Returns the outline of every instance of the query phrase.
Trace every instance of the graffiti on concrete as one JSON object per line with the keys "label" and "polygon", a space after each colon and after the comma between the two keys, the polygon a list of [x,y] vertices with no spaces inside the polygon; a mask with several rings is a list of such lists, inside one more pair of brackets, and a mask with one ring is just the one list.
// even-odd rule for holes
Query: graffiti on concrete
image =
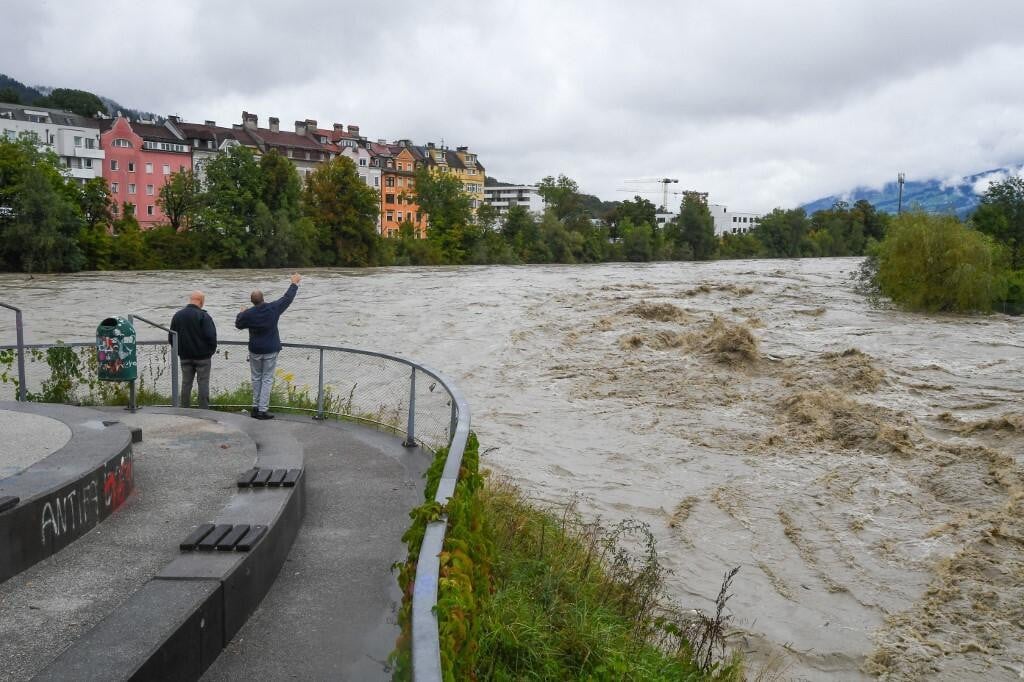
{"label": "graffiti on concrete", "polygon": [[44,545],[51,539],[55,540],[67,536],[74,537],[94,526],[105,516],[123,504],[133,488],[133,455],[129,452],[117,459],[108,463],[103,473],[83,482],[69,491],[65,490],[44,502],[41,511],[41,540]]}

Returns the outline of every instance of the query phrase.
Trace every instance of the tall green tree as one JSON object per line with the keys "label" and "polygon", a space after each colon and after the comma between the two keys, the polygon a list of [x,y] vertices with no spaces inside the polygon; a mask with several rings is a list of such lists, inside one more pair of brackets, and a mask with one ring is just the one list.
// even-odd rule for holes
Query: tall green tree
{"label": "tall green tree", "polygon": [[581,197],[578,184],[570,178],[562,174],[557,177],[549,176],[544,177],[538,185],[538,190],[545,202],[548,209],[553,210],[556,217],[562,220],[570,219],[585,214],[584,204]]}
{"label": "tall green tree", "polygon": [[636,194],[633,199],[623,201],[616,206],[609,217],[612,227],[612,238],[620,238],[619,225],[624,220],[629,220],[634,226],[646,223],[651,226],[656,226],[656,217],[657,209],[653,202]]}
{"label": "tall green tree", "polygon": [[708,260],[714,257],[717,247],[717,241],[714,230],[714,223],[704,195],[694,192],[686,192],[681,205],[680,214],[676,219],[678,226],[678,239],[681,245],[688,246],[693,258],[697,260]]}
{"label": "tall green tree", "polygon": [[325,264],[348,266],[370,266],[378,264],[381,254],[380,240],[376,227],[379,214],[379,196],[376,191],[366,185],[359,176],[357,168],[350,158],[339,156],[318,168],[308,176],[304,194],[305,211],[319,232],[322,253],[328,257]]}
{"label": "tall green tree", "polygon": [[67,180],[55,154],[43,150],[27,135],[15,140],[0,139],[0,263],[5,269],[35,272],[79,270],[84,264],[84,258],[77,242],[78,233],[84,223],[78,201],[80,195],[76,185]]}
{"label": "tall green tree", "polygon": [[300,214],[301,182],[293,164],[274,148],[260,158],[260,167],[262,175],[262,201],[272,213],[283,209],[290,217],[296,217]]}
{"label": "tall green tree", "polygon": [[166,216],[171,227],[176,231],[186,228],[196,217],[201,206],[202,192],[199,181],[192,170],[184,170],[173,173],[168,180],[160,189],[157,203]]}
{"label": "tall green tree", "polygon": [[251,150],[242,146],[235,146],[212,160],[206,166],[206,190],[195,229],[200,242],[200,249],[208,255],[208,263],[213,266],[236,267],[258,267],[264,264],[256,258],[256,238],[253,231],[259,206],[262,202],[263,184],[260,166]]}
{"label": "tall green tree", "polygon": [[787,209],[776,208],[768,214],[762,217],[758,226],[754,232],[764,247],[764,257],[777,258],[798,257],[802,255],[802,248],[808,232],[810,223],[803,208]]}
{"label": "tall green tree", "polygon": [[1017,177],[1011,177],[1001,182],[993,183],[983,195],[979,206],[972,217],[972,222],[978,230],[1005,244],[1009,251],[1011,269],[1018,270],[1024,268],[1024,179]]}
{"label": "tall green tree", "polygon": [[420,207],[428,216],[427,238],[437,245],[447,262],[456,263],[462,262],[475,234],[472,228],[473,216],[470,196],[465,193],[461,181],[455,176],[449,173],[432,172],[424,167],[416,171],[415,182],[416,200]]}

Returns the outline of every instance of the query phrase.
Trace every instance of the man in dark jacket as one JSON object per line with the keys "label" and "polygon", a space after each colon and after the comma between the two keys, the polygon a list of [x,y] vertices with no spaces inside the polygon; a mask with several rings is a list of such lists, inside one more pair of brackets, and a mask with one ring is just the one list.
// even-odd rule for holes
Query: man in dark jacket
{"label": "man in dark jacket", "polygon": [[199,290],[191,292],[188,305],[175,313],[172,319],[170,327],[178,335],[178,355],[182,373],[183,385],[180,397],[180,407],[189,408],[194,378],[198,377],[198,400],[200,409],[207,409],[209,405],[209,382],[211,370],[211,359],[217,348],[217,333],[213,320],[203,308],[206,296]]}
{"label": "man in dark jacket", "polygon": [[275,301],[265,303],[263,292],[255,289],[251,295],[252,308],[243,308],[236,318],[236,328],[249,330],[249,341],[248,346],[252,380],[253,406],[252,417],[258,419],[272,419],[273,415],[268,412],[271,392],[278,353],[282,350],[278,327],[278,320],[292,302],[297,292],[302,277],[297,272],[291,276],[291,284],[284,296]]}

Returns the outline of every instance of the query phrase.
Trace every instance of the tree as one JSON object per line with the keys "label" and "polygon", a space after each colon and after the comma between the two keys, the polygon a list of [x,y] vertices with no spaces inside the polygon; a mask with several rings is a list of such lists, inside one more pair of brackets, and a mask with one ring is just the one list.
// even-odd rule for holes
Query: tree
{"label": "tree", "polygon": [[894,220],[885,238],[875,248],[872,255],[877,264],[876,282],[880,291],[901,306],[914,310],[937,311],[990,311],[995,303],[1005,295],[1006,275],[999,248],[990,237],[976,230],[969,229],[954,216],[943,215],[937,216],[910,210]]}
{"label": "tree", "polygon": [[991,236],[998,241],[1006,245],[1009,251],[1011,269],[1018,270],[1024,267],[1024,179],[1017,177],[1011,177],[1001,182],[993,183],[983,195],[979,206],[972,217],[972,222],[978,230]]}
{"label": "tree", "polygon": [[85,117],[95,117],[98,112],[107,113],[107,107],[98,96],[90,92],[76,89],[56,88],[48,95],[36,100],[33,105],[69,111]]}
{"label": "tree", "polygon": [[135,206],[129,202],[125,202],[119,218],[114,222],[114,238],[111,259],[112,264],[115,269],[126,270],[141,269],[145,264],[146,257],[143,238],[135,214]]}
{"label": "tree", "polygon": [[195,217],[201,204],[202,193],[199,181],[192,170],[183,170],[172,174],[168,180],[160,189],[157,203],[166,216],[171,227],[176,231],[185,228]]}
{"label": "tree", "polygon": [[91,228],[101,226],[105,229],[113,222],[112,209],[113,205],[107,181],[101,177],[97,177],[88,180],[81,186],[79,204],[86,224]]}
{"label": "tree", "polygon": [[308,176],[304,195],[304,205],[307,214],[318,230],[323,252],[329,255],[327,264],[349,266],[372,266],[380,262],[380,240],[376,228],[379,211],[379,195],[362,181],[352,160],[346,157],[337,157],[316,170]]}
{"label": "tree", "polygon": [[613,227],[612,236],[616,238],[621,236],[619,229],[621,221],[628,220],[634,225],[647,224],[653,227],[656,223],[657,208],[652,202],[635,194],[634,200],[625,200],[618,204],[609,217]]}
{"label": "tree", "polygon": [[483,203],[476,209],[476,223],[483,231],[493,231],[499,219],[499,213],[497,208],[489,203]]}
{"label": "tree", "polygon": [[21,99],[20,94],[12,87],[7,86],[0,89],[0,102],[12,104],[21,104]]}
{"label": "tree", "polygon": [[563,220],[575,217],[584,213],[583,203],[580,197],[578,183],[561,173],[557,179],[552,176],[545,176],[538,185],[538,190],[545,202],[547,207],[554,211],[556,217]]}
{"label": "tree", "polygon": [[446,261],[452,263],[461,263],[473,236],[474,231],[469,228],[473,220],[471,197],[465,193],[462,182],[453,174],[432,172],[424,167],[416,171],[415,184],[416,200],[420,207],[428,216],[427,238],[438,246]]}
{"label": "tree", "polygon": [[764,247],[764,257],[772,258],[787,257],[798,257],[802,255],[801,249],[808,232],[809,224],[805,211],[801,208],[785,210],[777,208],[762,218],[754,232]]}
{"label": "tree", "polygon": [[714,228],[714,221],[709,209],[704,195],[694,192],[686,192],[681,205],[680,214],[676,219],[678,226],[677,237],[680,245],[687,245],[692,253],[692,257],[696,260],[710,260],[715,254],[717,243]]}
{"label": "tree", "polygon": [[0,139],[0,257],[0,265],[7,269],[29,272],[72,271],[80,269],[84,263],[84,257],[77,243],[78,232],[84,224],[78,202],[79,194],[77,186],[67,180],[55,154],[49,151],[42,151],[30,137],[22,136],[16,141]]}
{"label": "tree", "polygon": [[206,189],[195,229],[200,238],[200,248],[212,266],[259,267],[263,263],[254,258],[254,236],[252,232],[259,206],[262,202],[263,187],[261,170],[251,150],[242,146],[235,146],[206,164]]}
{"label": "tree", "polygon": [[283,209],[290,217],[298,216],[300,207],[301,183],[295,168],[293,164],[276,150],[272,149],[260,159],[260,165],[263,181],[262,201],[272,213]]}

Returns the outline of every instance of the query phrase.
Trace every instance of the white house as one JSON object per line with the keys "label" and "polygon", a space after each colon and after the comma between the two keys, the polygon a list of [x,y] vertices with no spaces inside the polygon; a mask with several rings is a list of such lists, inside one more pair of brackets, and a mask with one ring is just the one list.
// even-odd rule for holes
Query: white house
{"label": "white house", "polygon": [[537,186],[525,185],[496,185],[483,187],[485,203],[495,206],[500,216],[506,215],[512,206],[521,206],[534,215],[539,215],[544,212],[545,204]]}
{"label": "white house", "polygon": [[709,209],[714,220],[715,233],[717,237],[726,234],[743,234],[757,227],[760,223],[763,214],[751,212],[743,212],[729,211],[725,205],[709,204]]}
{"label": "white house", "polygon": [[90,179],[102,176],[105,153],[100,147],[100,128],[98,120],[54,109],[2,103],[0,107],[0,130],[5,137],[14,140],[24,133],[34,136],[40,145],[55,152],[70,176],[82,183]]}

